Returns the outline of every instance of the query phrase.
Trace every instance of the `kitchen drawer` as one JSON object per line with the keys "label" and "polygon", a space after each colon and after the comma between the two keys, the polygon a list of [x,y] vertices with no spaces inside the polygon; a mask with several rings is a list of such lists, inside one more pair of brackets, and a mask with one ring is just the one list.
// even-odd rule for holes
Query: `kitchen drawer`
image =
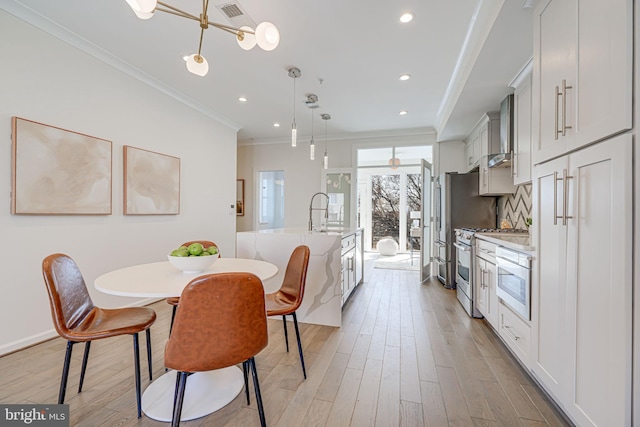
{"label": "kitchen drawer", "polygon": [[481,257],[495,264],[495,253],[497,245],[493,243],[480,239],[476,239],[476,255]]}
{"label": "kitchen drawer", "polygon": [[531,341],[531,330],[530,325],[521,318],[500,300],[498,309],[499,321],[499,334],[503,340],[516,356],[525,366],[529,367],[529,356]]}
{"label": "kitchen drawer", "polygon": [[355,234],[351,234],[342,238],[342,243],[341,241],[342,249],[342,254],[343,254],[353,248],[355,248],[356,242],[356,236]]}

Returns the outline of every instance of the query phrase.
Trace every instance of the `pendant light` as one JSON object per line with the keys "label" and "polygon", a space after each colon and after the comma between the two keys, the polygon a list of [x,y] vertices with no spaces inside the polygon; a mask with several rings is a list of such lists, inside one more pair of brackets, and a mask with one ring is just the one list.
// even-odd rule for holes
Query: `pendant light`
{"label": "pendant light", "polygon": [[325,122],[325,149],[323,159],[323,167],[325,170],[328,169],[328,161],[329,161],[327,149],[327,123],[331,118],[330,114],[325,113],[321,115],[321,117]]}
{"label": "pendant light", "polygon": [[288,74],[293,80],[293,118],[291,136],[291,146],[296,148],[297,142],[297,130],[295,118],[295,79],[301,76],[301,72],[297,67],[293,67],[288,70]]}
{"label": "pendant light", "polygon": [[311,129],[310,152],[310,160],[315,160],[315,152],[314,129],[314,111],[318,106],[318,99],[317,95],[313,94],[308,94],[305,103],[311,111]]}
{"label": "pendant light", "polygon": [[315,160],[315,145],[313,133],[314,127],[314,108],[316,107],[311,107],[311,130],[310,151],[310,160]]}

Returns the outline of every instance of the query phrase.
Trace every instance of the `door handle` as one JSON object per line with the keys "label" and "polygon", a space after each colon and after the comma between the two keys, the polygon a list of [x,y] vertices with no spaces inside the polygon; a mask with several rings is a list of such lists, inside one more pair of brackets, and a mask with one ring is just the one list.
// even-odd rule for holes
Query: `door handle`
{"label": "door handle", "polygon": [[573,176],[568,176],[567,169],[563,169],[563,214],[562,212],[563,225],[567,225],[567,219],[572,219],[574,216],[568,216],[568,180],[573,178]]}
{"label": "door handle", "polygon": [[572,89],[572,86],[567,86],[566,83],[566,79],[562,79],[562,92],[563,90],[562,97],[562,135],[566,137],[566,129],[571,129],[572,127],[566,125],[566,105],[567,91],[568,89]]}
{"label": "door handle", "polygon": [[[566,130],[573,128],[566,125],[566,106],[567,90],[574,87],[566,85],[566,79],[562,79],[562,92],[558,86],[555,86],[555,138],[557,141],[559,133],[563,135],[561,136],[566,136]],[[558,126],[559,122],[558,115],[558,98],[562,96],[562,112],[561,110],[562,118],[561,127]]]}
{"label": "door handle", "polygon": [[554,171],[553,180],[553,201],[554,199],[553,206],[553,215],[554,225],[557,225],[557,219],[562,217],[557,215],[557,182],[563,178],[558,178],[558,174],[557,171]]}
{"label": "door handle", "polygon": [[560,93],[559,86],[556,85],[555,87],[554,118],[555,122],[554,131],[554,139],[558,141],[558,135],[562,132],[558,130],[559,123],[558,114],[558,98],[560,97]]}
{"label": "door handle", "polygon": [[469,252],[470,251],[470,247],[468,247],[461,245],[457,243],[453,243],[454,246],[459,249],[465,252]]}

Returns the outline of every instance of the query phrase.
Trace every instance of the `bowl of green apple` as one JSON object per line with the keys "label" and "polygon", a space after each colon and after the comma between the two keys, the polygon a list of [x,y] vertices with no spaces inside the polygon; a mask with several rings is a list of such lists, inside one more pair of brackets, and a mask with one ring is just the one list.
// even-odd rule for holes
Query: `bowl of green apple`
{"label": "bowl of green apple", "polygon": [[196,242],[188,246],[181,246],[170,253],[167,257],[170,263],[175,267],[185,273],[200,273],[207,269],[215,263],[219,257],[218,248],[214,246],[206,248],[200,243]]}

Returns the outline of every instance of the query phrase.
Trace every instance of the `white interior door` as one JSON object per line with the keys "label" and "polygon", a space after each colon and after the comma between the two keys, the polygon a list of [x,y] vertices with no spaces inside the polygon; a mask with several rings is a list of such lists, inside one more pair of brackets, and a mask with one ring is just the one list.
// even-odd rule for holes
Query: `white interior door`
{"label": "white interior door", "polygon": [[422,214],[421,223],[421,267],[420,269],[422,282],[431,276],[431,249],[432,245],[431,228],[432,175],[432,165],[424,159],[421,161],[422,177],[422,192],[421,201],[422,205],[421,210]]}

